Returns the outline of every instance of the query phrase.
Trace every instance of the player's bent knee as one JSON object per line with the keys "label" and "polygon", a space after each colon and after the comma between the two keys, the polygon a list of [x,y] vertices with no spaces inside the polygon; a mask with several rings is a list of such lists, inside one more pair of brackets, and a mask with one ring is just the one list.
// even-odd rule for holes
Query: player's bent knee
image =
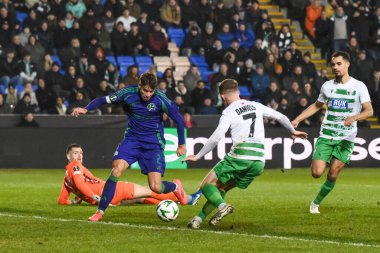
{"label": "player's bent knee", "polygon": [[162,191],[161,181],[160,183],[152,182],[150,182],[149,185],[150,189],[154,192],[157,193],[161,193]]}
{"label": "player's bent knee", "polygon": [[318,171],[316,171],[312,170],[312,177],[315,178],[320,178],[321,177],[323,173],[321,173]]}

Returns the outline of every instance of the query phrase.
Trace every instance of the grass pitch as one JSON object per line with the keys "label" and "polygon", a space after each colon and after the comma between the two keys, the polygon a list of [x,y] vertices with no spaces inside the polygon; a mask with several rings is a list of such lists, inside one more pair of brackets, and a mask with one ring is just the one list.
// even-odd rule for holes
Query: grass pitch
{"label": "grass pitch", "polygon": [[[75,206],[58,206],[57,201],[63,180],[64,170],[0,170],[0,252],[194,252],[345,252],[380,252],[380,169],[356,169],[348,168],[343,171],[334,189],[320,206],[321,215],[312,215],[308,213],[309,204],[317,193],[326,176],[318,180],[312,179],[308,169],[295,169],[282,173],[278,170],[266,170],[262,176],[258,177],[247,190],[236,189],[227,194],[226,201],[235,207],[234,213],[224,219],[218,227],[210,227],[205,221],[200,231],[193,231],[186,228],[187,220],[196,215],[205,201],[203,196],[197,206],[180,207],[180,214],[176,221],[168,223],[159,220],[156,215],[154,206],[139,205],[108,208],[103,223],[90,223],[86,221],[87,217],[93,214],[97,207],[87,205]],[[187,192],[195,191],[208,170],[168,170],[165,179],[180,178]],[[122,179],[146,185],[146,178],[137,171],[127,171]],[[93,170],[94,174],[105,180],[110,170]]]}

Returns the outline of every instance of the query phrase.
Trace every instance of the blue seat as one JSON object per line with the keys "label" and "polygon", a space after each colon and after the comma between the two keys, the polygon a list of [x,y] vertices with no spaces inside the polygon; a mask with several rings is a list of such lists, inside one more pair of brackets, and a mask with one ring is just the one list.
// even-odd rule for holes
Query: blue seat
{"label": "blue seat", "polygon": [[127,68],[121,68],[119,72],[122,78],[124,78],[127,74]]}
{"label": "blue seat", "polygon": [[182,28],[176,27],[168,27],[167,32],[170,38],[171,35],[180,35],[184,36],[185,34]]}
{"label": "blue seat", "polygon": [[140,67],[141,66],[149,66],[153,65],[153,62],[151,57],[149,56],[135,56],[135,60],[136,64]]}
{"label": "blue seat", "polygon": [[251,97],[251,93],[247,86],[239,86],[240,96],[245,97],[251,98],[249,97]]}
{"label": "blue seat", "polygon": [[108,55],[110,56],[106,56],[106,59],[115,66],[117,66],[117,63],[115,57],[112,55]]}
{"label": "blue seat", "polygon": [[158,70],[156,74],[158,78],[162,78],[163,74],[163,72],[159,71]]}
{"label": "blue seat", "polygon": [[20,24],[22,24],[25,19],[27,18],[28,14],[23,12],[17,11],[16,12],[16,17]]}
{"label": "blue seat", "polygon": [[183,43],[184,37],[180,36],[173,36],[169,39],[171,39],[171,42],[175,43],[177,47],[181,47],[182,43]]}
{"label": "blue seat", "polygon": [[15,88],[18,94],[20,94],[24,88],[23,84],[19,84],[15,86]]}
{"label": "blue seat", "polygon": [[202,73],[201,71],[202,80],[207,82],[211,81],[208,79],[210,79],[210,75],[214,74],[214,72],[212,71],[203,71]]}
{"label": "blue seat", "polygon": [[54,62],[56,62],[61,68],[62,64],[62,63],[58,55],[51,55],[51,57],[53,61]]}
{"label": "blue seat", "polygon": [[208,68],[208,65],[204,56],[195,55],[191,55],[193,56],[190,56],[190,61],[191,63],[196,65],[200,68]]}
{"label": "blue seat", "polygon": [[142,65],[140,66],[139,67],[139,75],[140,75],[144,73],[149,71],[151,66],[153,65]]}
{"label": "blue seat", "polygon": [[116,61],[119,65],[123,63],[127,63],[127,64],[131,65],[135,64],[134,58],[131,56],[117,56],[116,59]]}
{"label": "blue seat", "polygon": [[0,92],[1,94],[5,94],[6,87],[4,86],[6,85],[0,84]]}
{"label": "blue seat", "polygon": [[182,44],[185,36],[185,34],[182,28],[174,27],[168,27],[167,32],[169,37],[171,41],[172,42],[174,42],[179,48]]}

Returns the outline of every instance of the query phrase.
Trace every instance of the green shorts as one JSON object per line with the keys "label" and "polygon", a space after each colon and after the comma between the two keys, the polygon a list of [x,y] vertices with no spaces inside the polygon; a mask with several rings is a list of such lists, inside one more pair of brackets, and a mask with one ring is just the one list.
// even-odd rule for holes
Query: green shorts
{"label": "green shorts", "polygon": [[312,159],[315,160],[322,160],[327,162],[330,163],[331,159],[334,157],[339,160],[347,164],[350,160],[350,157],[353,151],[354,146],[354,142],[349,141],[345,140],[331,140],[324,138],[319,137],[315,145],[315,148]]}
{"label": "green shorts", "polygon": [[254,179],[257,176],[261,175],[264,169],[265,162],[260,161],[246,160],[233,158],[227,155],[225,155],[224,159],[219,162],[213,169],[215,172],[219,180],[220,181],[225,184],[232,181],[237,188],[243,189],[247,188]]}

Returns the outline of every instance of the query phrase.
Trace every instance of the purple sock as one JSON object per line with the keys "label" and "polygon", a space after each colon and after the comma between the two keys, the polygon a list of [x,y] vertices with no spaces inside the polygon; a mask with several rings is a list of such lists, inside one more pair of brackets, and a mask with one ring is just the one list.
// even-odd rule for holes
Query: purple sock
{"label": "purple sock", "polygon": [[106,182],[105,186],[104,186],[102,195],[101,199],[99,203],[98,209],[103,211],[104,213],[105,209],[109,206],[109,204],[113,198],[115,193],[117,181],[119,179],[111,175]]}
{"label": "purple sock", "polygon": [[172,182],[166,181],[162,181],[162,193],[167,193],[172,192],[176,190],[176,184]]}

